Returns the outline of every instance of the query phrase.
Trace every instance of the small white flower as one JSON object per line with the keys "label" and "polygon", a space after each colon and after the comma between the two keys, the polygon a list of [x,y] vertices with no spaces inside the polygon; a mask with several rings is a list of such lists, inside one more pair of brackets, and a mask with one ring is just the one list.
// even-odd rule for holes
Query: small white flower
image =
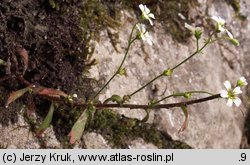
{"label": "small white flower", "polygon": [[244,86],[248,85],[247,81],[246,81],[245,77],[240,77],[240,78],[237,82],[237,86],[241,87]]}
{"label": "small white flower", "polygon": [[154,14],[152,13],[150,13],[150,11],[147,7],[146,5],[140,4],[139,7],[142,13],[142,18],[145,19],[149,20],[150,24],[153,25],[153,23],[151,19],[151,18],[154,19],[155,19]]}
{"label": "small white flower", "polygon": [[77,98],[79,96],[77,94],[73,94],[72,97]]}
{"label": "small white flower", "polygon": [[195,36],[198,40],[200,38],[202,33],[202,29],[199,27],[194,27],[186,23],[185,24],[185,28],[186,28],[192,32]]}
{"label": "small white flower", "polygon": [[226,89],[227,90],[221,90],[220,92],[220,96],[223,98],[228,98],[227,105],[227,106],[231,107],[233,104],[234,102],[237,107],[241,104],[241,100],[237,97],[235,96],[238,94],[242,93],[242,92],[239,86],[235,87],[237,88],[232,89],[231,84],[229,81],[225,81],[224,85]]}
{"label": "small white flower", "polygon": [[237,46],[239,46],[239,41],[233,37],[232,33],[226,29],[226,32],[228,36],[231,43]]}
{"label": "small white flower", "polygon": [[151,47],[153,43],[152,42],[152,38],[148,33],[146,30],[145,25],[141,24],[137,24],[136,26],[139,31],[138,36],[138,37],[144,41],[146,41]]}
{"label": "small white flower", "polygon": [[219,32],[223,32],[227,29],[224,28],[225,20],[218,16],[212,16],[211,19],[214,19],[212,20],[216,21],[216,30]]}

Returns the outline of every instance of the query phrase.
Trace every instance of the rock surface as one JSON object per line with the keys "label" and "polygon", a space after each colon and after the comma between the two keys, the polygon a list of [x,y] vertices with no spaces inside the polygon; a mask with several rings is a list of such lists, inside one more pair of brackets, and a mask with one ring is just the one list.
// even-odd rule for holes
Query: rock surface
{"label": "rock surface", "polygon": [[0,125],[1,134],[0,139],[1,145],[10,149],[17,149],[24,148],[31,149],[40,148],[40,144],[38,140],[32,133],[28,124],[26,123],[21,115],[19,115],[18,118],[18,122],[7,127],[5,126]]}
{"label": "rock surface", "polygon": [[[198,0],[200,7],[193,9],[189,17],[193,19],[197,21],[196,24],[206,24],[205,28],[209,27],[207,17],[214,15],[218,15],[225,18],[228,28],[241,43],[239,47],[232,46],[230,43],[224,42],[215,43],[207,47],[204,51],[176,70],[171,77],[164,77],[158,80],[132,98],[131,103],[136,104],[146,104],[153,99],[159,99],[174,92],[181,92],[193,90],[205,90],[213,93],[217,93],[224,88],[223,83],[226,79],[234,82],[241,76],[245,76],[249,82],[250,78],[250,60],[249,55],[250,49],[248,43],[250,43],[250,24],[249,20],[250,14],[250,1],[246,0],[242,0],[240,13],[248,18],[244,21],[234,16],[234,10],[224,1]],[[241,141],[244,122],[245,118],[242,115],[239,108],[228,108],[225,100],[220,99],[189,106],[189,124],[186,130],[178,135],[178,131],[184,120],[184,116],[180,108],[166,109],[156,109],[150,112],[150,117],[148,122],[157,125],[157,128],[164,133],[169,134],[173,139],[182,141],[195,148],[239,148]],[[159,74],[164,70],[175,65],[182,60],[190,55],[195,49],[195,40],[191,36],[186,43],[180,43],[174,40],[170,34],[166,33],[165,29],[159,22],[155,21],[155,25],[150,33],[153,37],[153,45],[152,47],[141,41],[136,41],[132,46],[124,66],[127,72],[127,76],[117,76],[99,97],[102,101],[114,94],[122,95],[129,94]],[[120,63],[127,45],[127,40],[131,29],[136,20],[134,13],[123,10],[121,19],[122,26],[117,30],[110,29],[102,31],[98,41],[91,41],[95,48],[93,57],[98,59],[99,64],[91,68],[89,77],[97,79],[100,86],[105,83],[114,72]],[[29,131],[28,123],[25,122],[22,116],[18,116],[18,120],[14,125],[4,126],[0,125],[0,143],[8,144],[8,148],[42,148],[41,144],[37,138]],[[86,148],[111,148],[107,141],[99,134],[92,132],[86,132],[83,137]],[[52,127],[45,131],[45,142],[47,147],[52,148],[61,148],[62,146],[55,136]],[[128,117],[141,119],[146,115],[143,110],[137,110],[119,109],[118,112]],[[130,148],[156,148],[156,146],[150,143],[146,143],[143,139],[139,138],[127,143]],[[108,33],[115,33],[119,34],[119,39],[117,45],[112,44]],[[247,102],[246,95],[242,95],[243,103],[240,109],[246,113]],[[165,101],[165,103],[177,102],[183,99],[172,98]],[[207,95],[194,95],[195,98],[206,96]],[[197,20],[195,16],[201,16]],[[205,37],[207,37],[207,31],[205,31]],[[185,17],[182,23],[184,26]],[[250,87],[246,90],[250,91]]]}

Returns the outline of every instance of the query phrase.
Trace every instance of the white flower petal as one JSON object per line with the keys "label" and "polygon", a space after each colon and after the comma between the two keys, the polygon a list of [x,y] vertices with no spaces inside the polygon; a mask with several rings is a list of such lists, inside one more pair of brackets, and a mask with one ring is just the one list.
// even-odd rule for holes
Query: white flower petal
{"label": "white flower petal", "polygon": [[144,7],[143,4],[140,4],[139,7],[142,12],[144,11]]}
{"label": "white flower petal", "polygon": [[152,44],[152,38],[146,30],[145,25],[141,24],[137,24],[136,26],[139,31],[138,35],[140,38],[141,39],[146,42],[150,45],[152,46],[153,42]]}
{"label": "white flower petal", "polygon": [[224,90],[221,90],[220,92],[220,96],[223,98],[228,98],[228,91]]}
{"label": "white flower petal", "polygon": [[143,34],[146,32],[146,29],[144,24],[136,24],[136,26],[140,33]]}
{"label": "white flower petal", "polygon": [[153,23],[151,19],[148,19],[151,25],[153,25]]}
{"label": "white flower petal", "polygon": [[224,28],[225,20],[218,16],[212,16],[211,19],[214,19],[212,20],[216,21],[216,30],[219,32],[223,32],[227,29]]}
{"label": "white flower petal", "polygon": [[228,80],[224,82],[224,85],[227,90],[230,90],[231,89],[231,85],[230,80],[229,82]]}
{"label": "white flower petal", "polygon": [[230,107],[232,107],[233,103],[233,100],[232,99],[228,99],[227,104],[226,105]]}
{"label": "white flower petal", "polygon": [[186,28],[192,32],[196,31],[194,30],[196,29],[192,26],[186,23],[185,22],[185,26],[184,24],[185,28]]}
{"label": "white flower petal", "polygon": [[234,39],[234,38],[232,34],[232,33],[227,30],[226,29],[227,35],[230,37],[228,38]]}
{"label": "white flower petal", "polygon": [[227,30],[220,25],[218,25],[218,30],[221,32],[225,32],[223,31]]}
{"label": "white flower petal", "polygon": [[155,14],[152,13],[148,14],[149,17],[155,19],[154,15]]}
{"label": "white flower petal", "polygon": [[141,34],[141,38],[144,42],[146,39],[144,34]]}
{"label": "white flower petal", "polygon": [[239,86],[235,88],[234,89],[233,91],[235,95],[242,93],[242,92]]}
{"label": "white flower petal", "polygon": [[233,101],[238,108],[241,103],[241,101],[237,96]]}
{"label": "white flower petal", "polygon": [[151,19],[149,18],[155,19],[154,14],[149,12],[151,11],[146,7],[148,6],[144,5],[140,4],[139,7],[142,13],[142,18],[148,20],[149,20],[150,24],[153,25],[153,23]]}
{"label": "white flower petal", "polygon": [[216,20],[214,21],[219,22],[219,17],[217,16],[212,16],[211,19]]}
{"label": "white flower petal", "polygon": [[223,25],[225,24],[225,20],[218,16],[212,16],[211,19],[212,19],[218,23],[218,24]]}
{"label": "white flower petal", "polygon": [[225,24],[225,20],[218,16],[219,20],[219,23],[223,25]]}
{"label": "white flower petal", "polygon": [[246,82],[246,78],[244,77],[240,77],[239,81],[240,79],[242,82]]}
{"label": "white flower petal", "polygon": [[147,15],[151,12],[150,11],[147,7],[148,6],[144,5],[144,10]]}

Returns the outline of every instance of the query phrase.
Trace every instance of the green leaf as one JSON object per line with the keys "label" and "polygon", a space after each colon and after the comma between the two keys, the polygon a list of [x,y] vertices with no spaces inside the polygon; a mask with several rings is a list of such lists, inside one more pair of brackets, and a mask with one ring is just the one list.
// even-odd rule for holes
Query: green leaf
{"label": "green leaf", "polygon": [[83,132],[85,128],[86,124],[88,120],[89,115],[88,111],[89,107],[84,110],[84,111],[75,123],[70,132],[68,136],[70,137],[70,144],[73,144],[81,139]]}
{"label": "green leaf", "polygon": [[185,116],[185,119],[181,128],[179,129],[178,134],[181,132],[182,132],[187,128],[188,122],[188,111],[186,106],[184,105],[182,105],[181,108]]}
{"label": "green leaf", "polygon": [[118,95],[112,95],[112,96],[104,101],[104,104],[106,104],[111,101],[112,102],[116,102],[118,104],[122,104],[123,102],[123,98],[122,98]]}
{"label": "green leaf", "polygon": [[41,96],[56,97],[58,98],[63,97],[67,98],[68,96],[67,94],[62,91],[56,89],[43,87],[37,87],[33,89],[35,94],[41,95]]}
{"label": "green leaf", "polygon": [[123,100],[119,95],[113,95],[111,96],[112,102],[117,102],[115,103],[121,104]]}
{"label": "green leaf", "polygon": [[146,115],[145,116],[140,122],[144,123],[148,121],[149,117],[150,109],[145,109]]}
{"label": "green leaf", "polygon": [[51,103],[51,105],[48,113],[41,125],[40,125],[36,134],[38,135],[36,136],[41,136],[42,134],[46,129],[47,128],[49,127],[53,117],[54,111],[55,110],[54,103]]}
{"label": "green leaf", "polygon": [[17,91],[12,92],[8,98],[6,103],[5,105],[6,109],[9,105],[9,104],[13,102],[17,99],[23,95],[31,89],[31,87],[27,87],[22,89],[21,89]]}

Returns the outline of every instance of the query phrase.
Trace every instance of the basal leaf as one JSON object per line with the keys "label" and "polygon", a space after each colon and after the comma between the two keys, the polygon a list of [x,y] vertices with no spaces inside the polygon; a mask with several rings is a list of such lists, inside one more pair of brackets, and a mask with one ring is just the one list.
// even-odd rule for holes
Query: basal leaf
{"label": "basal leaf", "polygon": [[78,119],[72,128],[69,134],[70,140],[70,144],[73,144],[81,139],[83,132],[85,128],[86,124],[88,120],[88,119],[92,117],[92,113],[94,113],[95,108],[90,106],[91,107],[86,108],[79,118]]}
{"label": "basal leaf", "polygon": [[45,96],[58,97],[63,96],[61,97],[65,97],[69,96],[65,93],[59,90],[51,88],[42,87],[38,87],[34,89],[34,92],[37,94]]}
{"label": "basal leaf", "polygon": [[17,91],[12,92],[8,98],[6,103],[5,106],[6,107],[8,107],[10,103],[14,102],[14,101],[23,95],[31,89],[31,87],[27,87],[22,89],[21,89]]}
{"label": "basal leaf", "polygon": [[52,120],[53,116],[55,110],[54,103],[51,103],[51,105],[49,111],[47,115],[40,126],[39,127],[36,134],[38,135],[36,136],[41,136],[42,134],[46,129],[47,128],[49,127]]}

